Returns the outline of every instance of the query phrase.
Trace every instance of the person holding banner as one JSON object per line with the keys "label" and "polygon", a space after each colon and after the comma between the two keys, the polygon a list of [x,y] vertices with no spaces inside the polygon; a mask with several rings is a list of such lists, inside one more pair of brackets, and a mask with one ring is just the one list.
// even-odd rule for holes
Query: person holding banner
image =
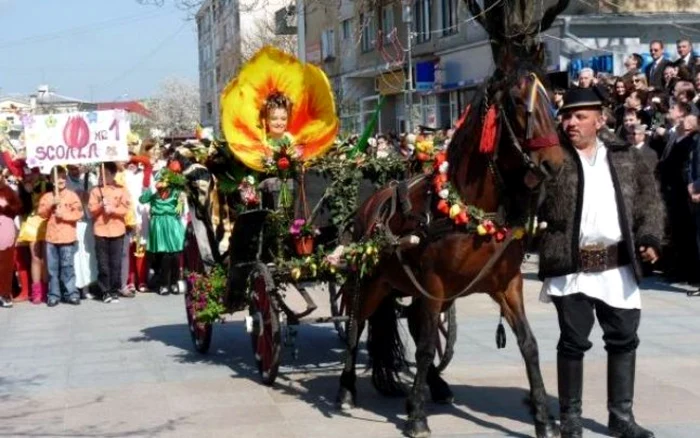
{"label": "person holding banner", "polygon": [[17,229],[14,222],[15,217],[21,212],[22,205],[20,199],[14,191],[6,182],[4,172],[0,174],[0,307],[4,308],[8,308],[12,307],[12,277],[14,272],[15,241],[17,233]]}
{"label": "person holding banner", "polygon": [[98,283],[104,303],[115,303],[119,301],[121,286],[121,273],[122,253],[126,231],[125,217],[130,209],[130,199],[124,188],[116,184],[115,177],[117,170],[117,165],[113,162],[102,163],[102,169],[99,186],[91,190],[88,204],[88,208],[94,220],[94,229],[98,267]]}
{"label": "person holding banner", "polygon": [[47,304],[50,308],[58,305],[62,298],[61,285],[62,283],[66,294],[62,299],[73,305],[80,305],[80,298],[76,286],[76,281],[74,259],[77,246],[76,224],[84,214],[82,204],[77,194],[66,187],[66,169],[62,166],[55,166],[53,170],[55,185],[54,191],[46,193],[41,197],[37,211],[40,216],[47,220],[46,235],[46,258],[49,274],[49,287]]}

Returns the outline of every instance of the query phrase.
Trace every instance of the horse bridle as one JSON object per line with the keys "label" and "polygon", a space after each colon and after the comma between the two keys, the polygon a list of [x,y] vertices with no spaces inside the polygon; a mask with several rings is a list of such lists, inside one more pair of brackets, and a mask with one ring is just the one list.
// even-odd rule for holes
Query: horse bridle
{"label": "horse bridle", "polygon": [[[534,123],[534,111],[536,102],[538,97],[544,99],[546,104],[551,104],[548,94],[544,86],[535,73],[530,73],[529,76],[532,81],[527,106],[526,127],[525,132],[524,147],[516,135],[503,106],[500,102],[496,103],[499,113],[499,117],[509,136],[511,142],[519,154],[526,168],[536,176],[540,183],[550,176],[548,171],[534,162],[530,156],[529,152],[547,148],[559,144],[558,134],[554,133],[540,137],[533,137]],[[512,96],[510,96],[512,106],[516,109],[517,105]],[[498,159],[497,149],[495,149],[493,158],[494,162]]]}

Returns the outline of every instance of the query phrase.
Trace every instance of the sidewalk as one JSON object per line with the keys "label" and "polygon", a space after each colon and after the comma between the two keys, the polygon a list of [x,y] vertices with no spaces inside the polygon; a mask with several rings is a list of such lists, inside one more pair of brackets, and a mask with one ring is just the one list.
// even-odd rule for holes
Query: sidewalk
{"label": "sidewalk", "polygon": [[[186,323],[182,296],[143,295],[112,305],[89,301],[78,307],[61,305],[54,309],[22,303],[0,313],[0,436],[163,437],[221,436],[252,437],[399,437],[404,418],[404,400],[381,398],[372,387],[364,367],[366,356],[360,354],[358,408],[347,414],[336,411],[333,405],[343,350],[331,326],[303,326],[298,335],[299,357],[295,362],[285,350],[280,377],[273,389],[259,384],[241,314],[234,315],[228,323],[215,325],[211,352],[203,357],[192,350]],[[444,374],[457,396],[454,406],[428,406],[433,437],[533,437],[534,428],[523,401],[528,383],[514,336],[507,330],[507,348],[498,351],[494,343],[498,314],[496,306],[487,296],[477,296],[458,300],[459,331],[455,357]],[[645,284],[637,377],[636,414],[640,423],[655,431],[658,438],[700,437],[700,299],[687,298],[684,290],[652,281]],[[529,272],[526,283],[526,308],[539,343],[542,369],[553,412],[557,409],[555,347],[558,334],[554,309],[537,301],[540,285]],[[594,347],[586,359],[584,396],[585,436],[606,436],[605,354],[597,327],[592,336]],[[328,296],[318,295],[318,303],[325,303]]]}

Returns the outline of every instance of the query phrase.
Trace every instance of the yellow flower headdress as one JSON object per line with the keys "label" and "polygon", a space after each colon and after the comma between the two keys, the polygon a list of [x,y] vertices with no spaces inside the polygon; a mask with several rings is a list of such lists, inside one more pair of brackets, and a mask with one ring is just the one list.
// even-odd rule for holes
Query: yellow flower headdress
{"label": "yellow flower headdress", "polygon": [[237,78],[227,85],[221,97],[222,119],[222,129],[229,147],[233,154],[246,165],[255,170],[262,171],[264,158],[272,155],[272,149],[265,139],[266,135],[264,125],[260,119],[260,109],[269,95],[276,92],[284,94],[293,104],[287,130],[293,137],[302,161],[306,161],[321,155],[332,146],[338,132],[339,124],[336,114],[333,94],[328,80],[322,70],[312,64],[302,64],[294,57],[273,47],[263,47],[249,62],[243,66]]}

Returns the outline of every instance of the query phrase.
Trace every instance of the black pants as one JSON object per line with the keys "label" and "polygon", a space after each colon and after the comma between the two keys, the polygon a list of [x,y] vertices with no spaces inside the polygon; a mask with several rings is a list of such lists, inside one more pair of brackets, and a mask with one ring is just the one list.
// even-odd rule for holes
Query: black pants
{"label": "black pants", "polygon": [[114,237],[105,237],[95,236],[95,245],[98,268],[98,286],[102,294],[117,294],[120,290],[122,286],[122,274],[121,270],[123,254],[124,236]]}
{"label": "black pants", "polygon": [[166,287],[168,288],[175,285],[180,278],[180,256],[181,252],[173,252],[169,253],[155,253],[156,258],[158,258],[157,266],[159,267],[158,282],[158,287]]}
{"label": "black pants", "polygon": [[559,297],[552,297],[557,311],[561,333],[557,349],[560,354],[568,358],[577,360],[583,358],[585,352],[593,346],[589,339],[594,322],[594,312],[604,333],[603,337],[605,348],[609,354],[625,353],[635,351],[639,344],[637,333],[640,321],[640,309],[620,309],[612,307],[599,300],[591,298],[581,293]]}

